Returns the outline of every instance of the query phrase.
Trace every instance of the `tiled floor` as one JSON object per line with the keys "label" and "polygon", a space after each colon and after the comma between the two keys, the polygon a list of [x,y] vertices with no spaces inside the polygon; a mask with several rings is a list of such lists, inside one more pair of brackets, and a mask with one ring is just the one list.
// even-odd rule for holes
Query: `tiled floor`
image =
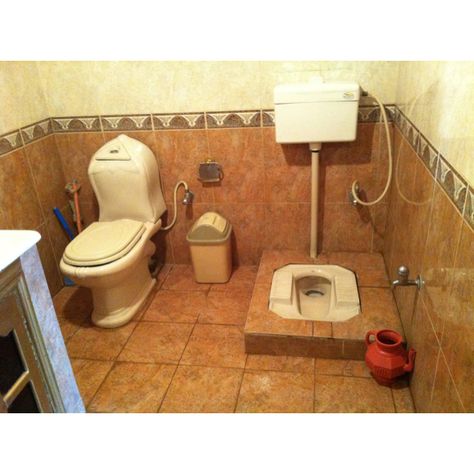
{"label": "tiled floor", "polygon": [[257,272],[256,267],[241,267],[236,269],[229,283],[222,285],[200,285],[194,282],[190,266],[164,266],[159,276],[159,288],[146,312],[137,319],[118,329],[101,329],[92,326],[89,320],[91,301],[87,290],[79,288],[65,288],[54,299],[58,316],[81,393],[88,412],[397,412],[411,412],[413,407],[409,389],[403,385],[392,389],[379,386],[371,379],[362,361],[259,355],[247,355],[244,350],[243,328]]}

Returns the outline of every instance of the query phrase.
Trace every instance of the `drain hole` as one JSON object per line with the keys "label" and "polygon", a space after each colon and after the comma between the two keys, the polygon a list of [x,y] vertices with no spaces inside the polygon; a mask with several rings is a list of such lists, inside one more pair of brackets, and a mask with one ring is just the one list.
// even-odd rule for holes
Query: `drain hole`
{"label": "drain hole", "polygon": [[305,291],[304,294],[309,297],[320,297],[325,295],[325,292],[319,289],[309,289]]}

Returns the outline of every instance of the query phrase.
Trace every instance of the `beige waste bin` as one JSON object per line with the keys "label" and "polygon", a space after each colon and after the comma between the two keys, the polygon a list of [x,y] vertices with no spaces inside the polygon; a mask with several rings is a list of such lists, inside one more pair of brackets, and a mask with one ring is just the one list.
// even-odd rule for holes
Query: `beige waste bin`
{"label": "beige waste bin", "polygon": [[194,270],[195,280],[200,283],[224,283],[228,281],[231,275],[232,268],[231,247],[231,236],[232,226],[225,218],[214,212],[207,212],[196,221],[187,235],[187,240],[190,245],[190,250],[192,262]]}

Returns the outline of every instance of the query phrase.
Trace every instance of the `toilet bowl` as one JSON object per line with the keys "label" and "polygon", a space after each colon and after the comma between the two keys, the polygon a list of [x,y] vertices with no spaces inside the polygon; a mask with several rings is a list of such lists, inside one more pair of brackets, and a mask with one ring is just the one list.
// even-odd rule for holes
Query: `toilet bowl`
{"label": "toilet bowl", "polygon": [[273,275],[269,301],[269,309],[283,318],[334,322],[348,320],[360,313],[360,302],[356,279],[353,272],[345,268],[335,265],[320,265],[290,264],[276,270]]}
{"label": "toilet bowl", "polygon": [[106,328],[118,327],[130,321],[140,309],[157,281],[151,277],[148,267],[149,258],[155,253],[155,245],[149,240],[162,227],[160,218],[166,209],[163,197],[156,158],[146,145],[125,135],[120,135],[103,146],[92,157],[88,172],[100,209],[99,221],[90,225],[65,248],[60,264],[61,272],[79,285],[91,289],[93,298],[92,322],[98,326]]}

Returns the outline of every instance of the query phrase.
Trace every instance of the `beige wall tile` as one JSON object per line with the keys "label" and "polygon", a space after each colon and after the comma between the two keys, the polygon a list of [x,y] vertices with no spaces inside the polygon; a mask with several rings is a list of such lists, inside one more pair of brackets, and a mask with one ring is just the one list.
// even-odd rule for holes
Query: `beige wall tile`
{"label": "beige wall tile", "polygon": [[441,153],[465,178],[472,186],[474,183],[474,161],[472,157],[472,150],[474,146],[474,114],[472,105],[474,101],[474,62],[457,62],[453,61],[437,62],[417,61],[413,62],[401,62],[397,88],[397,103],[418,128],[433,144]]}

